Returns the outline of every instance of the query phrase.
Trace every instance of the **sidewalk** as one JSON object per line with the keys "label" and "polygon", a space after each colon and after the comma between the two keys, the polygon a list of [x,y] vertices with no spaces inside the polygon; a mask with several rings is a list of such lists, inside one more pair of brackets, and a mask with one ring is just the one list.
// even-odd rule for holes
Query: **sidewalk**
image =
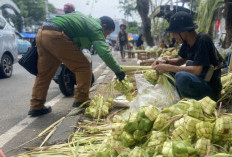
{"label": "sidewalk", "polygon": [[[67,141],[69,136],[74,132],[75,132],[75,127],[78,121],[83,118],[83,113],[80,112],[82,111],[77,111],[76,109],[72,109],[67,115],[63,121],[58,127],[56,130],[47,142],[46,145],[50,145],[59,143],[66,142]],[[113,78],[115,76],[114,72],[109,69],[108,67],[104,66],[105,67],[104,71],[99,77],[94,84],[94,85],[90,90],[90,98],[91,98],[95,95],[99,94],[103,95],[103,96],[107,94],[105,88]],[[120,65],[138,65],[137,62],[137,57],[133,58],[126,58],[126,62],[122,62],[121,59],[120,52],[116,51],[112,53]]]}

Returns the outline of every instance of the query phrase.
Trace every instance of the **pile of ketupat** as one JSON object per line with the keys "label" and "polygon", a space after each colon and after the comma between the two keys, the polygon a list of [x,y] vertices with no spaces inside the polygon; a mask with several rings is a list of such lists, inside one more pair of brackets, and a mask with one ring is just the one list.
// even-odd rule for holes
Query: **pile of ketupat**
{"label": "pile of ketupat", "polygon": [[192,99],[182,100],[175,104],[161,111],[153,106],[143,106],[137,113],[133,113],[126,119],[119,115],[115,115],[112,119],[112,123],[106,123],[105,120],[93,121],[84,120],[78,124],[78,131],[70,136],[69,142],[65,144],[36,148],[35,150],[19,155],[21,157],[45,155],[46,157],[53,156],[71,156],[86,157],[90,156],[101,157],[179,157],[196,157],[200,156],[221,157],[231,156],[232,152],[232,115],[220,114],[215,108],[217,104],[207,96],[203,99],[198,101]]}
{"label": "pile of ketupat", "polygon": [[228,73],[226,74],[221,77],[221,81],[223,86],[222,93],[220,99],[219,98],[218,102],[223,102],[224,106],[229,107],[232,103],[232,89],[231,91],[232,87],[232,73]]}
{"label": "pile of ketupat", "polygon": [[174,48],[158,48],[156,51],[156,56],[158,57],[167,58],[165,59],[174,58],[178,57],[178,50],[177,49],[173,47]]}
{"label": "pile of ketupat", "polygon": [[[68,157],[72,156],[85,157],[89,156],[104,157],[186,157],[205,156],[209,155],[211,157],[226,157],[232,156],[232,115],[226,114],[221,114],[215,110],[216,103],[208,97],[203,98],[205,99],[198,101],[192,99],[182,100],[175,104],[161,111],[153,106],[148,106],[141,108],[139,112],[131,114],[126,120],[119,115],[115,115],[112,120],[113,123],[109,124],[100,119],[91,121],[84,121],[79,123],[77,131],[71,135],[67,143],[57,145],[34,148],[34,150],[18,155],[19,157],[40,156],[59,156]],[[104,99],[99,95],[98,102],[104,102]]]}
{"label": "pile of ketupat", "polygon": [[[217,104],[207,96],[203,99],[198,101],[192,99],[186,100],[182,100],[175,104],[161,111],[153,106],[148,106],[141,108],[139,112],[130,116],[125,122],[118,116],[113,118],[113,122],[117,122],[118,127],[114,128],[111,134],[113,138],[108,146],[100,152],[101,156],[121,156],[130,157],[134,156],[149,157],[190,157],[205,156],[209,155],[214,157],[219,156],[232,156],[232,115],[219,115],[215,108]],[[117,143],[118,146],[113,145]]]}
{"label": "pile of ketupat", "polygon": [[105,117],[109,114],[109,110],[113,109],[112,108],[113,100],[113,98],[106,98],[108,99],[104,100],[103,96],[99,94],[100,95],[95,95],[91,101],[90,101],[89,105],[90,106],[85,109],[85,115],[89,116],[90,117],[99,119],[103,117]]}
{"label": "pile of ketupat", "polygon": [[131,53],[151,53],[155,54],[156,57],[171,58],[179,57],[178,56],[178,49],[174,48],[175,47],[171,48],[158,48],[154,46],[155,47],[148,47],[144,50],[130,50]]}
{"label": "pile of ketupat", "polygon": [[163,49],[162,54],[161,52],[160,57],[168,59],[170,58],[174,58],[178,57],[178,51],[174,48],[169,48],[167,49]]}

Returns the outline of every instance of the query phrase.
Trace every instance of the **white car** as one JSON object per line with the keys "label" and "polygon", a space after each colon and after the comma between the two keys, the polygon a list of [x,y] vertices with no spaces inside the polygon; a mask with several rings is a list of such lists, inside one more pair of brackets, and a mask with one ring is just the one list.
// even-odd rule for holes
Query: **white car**
{"label": "white car", "polygon": [[14,30],[5,19],[4,17],[0,15],[0,77],[2,78],[6,78],[11,77],[13,69],[13,64],[17,62],[18,54],[17,46],[15,36]]}

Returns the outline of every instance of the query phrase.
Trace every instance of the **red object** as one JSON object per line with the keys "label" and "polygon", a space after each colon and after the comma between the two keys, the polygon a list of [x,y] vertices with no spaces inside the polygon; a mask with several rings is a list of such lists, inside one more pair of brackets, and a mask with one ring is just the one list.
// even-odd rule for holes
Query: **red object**
{"label": "red object", "polygon": [[0,149],[0,153],[1,157],[6,157],[2,150],[3,149]]}
{"label": "red object", "polygon": [[68,3],[64,5],[64,10],[65,14],[74,12],[75,10],[75,8],[73,4],[69,3]]}
{"label": "red object", "polygon": [[216,24],[216,31],[219,32],[220,22],[221,21],[217,20],[215,26]]}

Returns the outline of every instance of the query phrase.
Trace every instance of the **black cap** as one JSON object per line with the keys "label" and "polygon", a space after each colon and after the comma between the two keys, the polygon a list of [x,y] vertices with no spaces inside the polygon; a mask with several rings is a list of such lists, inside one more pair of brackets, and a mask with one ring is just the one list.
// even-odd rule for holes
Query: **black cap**
{"label": "black cap", "polygon": [[126,29],[127,28],[125,24],[121,24],[120,27],[120,28],[123,27]]}
{"label": "black cap", "polygon": [[169,27],[165,30],[168,32],[174,33],[178,33],[186,31],[190,31],[194,30],[199,27],[195,24],[194,25],[192,17],[189,13],[182,11],[180,11],[176,13],[172,16],[171,17],[169,23]]}

